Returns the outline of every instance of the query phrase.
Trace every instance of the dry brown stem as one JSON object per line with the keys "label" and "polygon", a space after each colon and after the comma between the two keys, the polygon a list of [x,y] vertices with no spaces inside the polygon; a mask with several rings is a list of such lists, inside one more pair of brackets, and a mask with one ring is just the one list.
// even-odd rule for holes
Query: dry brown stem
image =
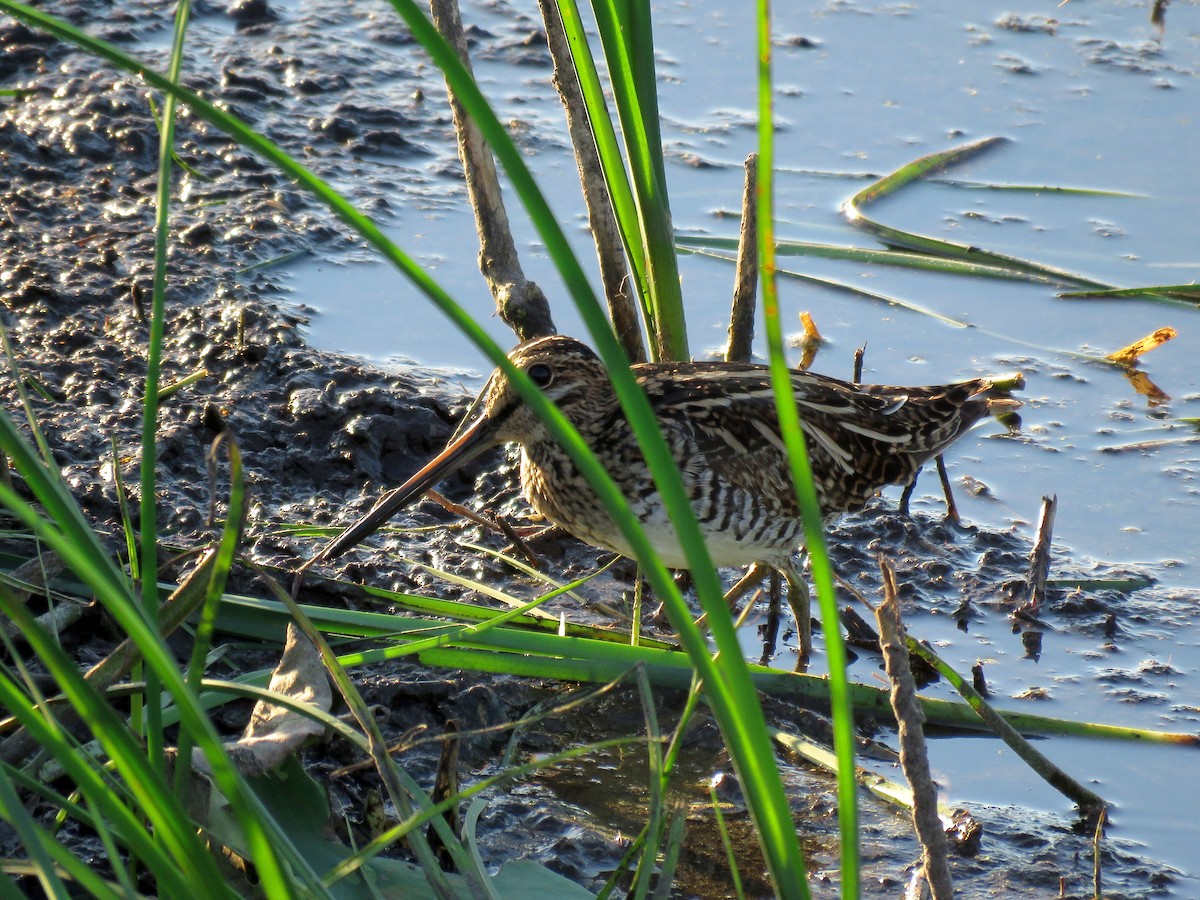
{"label": "dry brown stem", "polygon": [[[479,266],[493,296],[500,316],[521,341],[556,333],[547,299],[538,285],[525,278],[509,227],[493,157],[477,125],[467,114],[448,86],[449,101],[459,143],[459,154],[480,240]],[[469,72],[471,68],[456,0],[431,0],[430,6],[434,24],[455,50]]]}
{"label": "dry brown stem", "polygon": [[744,160],[745,176],[742,206],[742,214],[734,292],[725,358],[727,362],[747,362],[751,361],[758,276],[758,261],[756,204],[757,186],[757,153],[752,153]]}
{"label": "dry brown stem", "polygon": [[1030,555],[1030,564],[1026,584],[1026,609],[1034,614],[1044,601],[1051,556],[1051,542],[1057,506],[1057,496],[1043,496],[1039,519],[1037,537]]}
{"label": "dry brown stem", "polygon": [[875,611],[886,672],[892,684],[891,702],[898,724],[901,766],[913,792],[913,821],[922,849],[924,873],[934,900],[950,900],[954,894],[948,861],[948,845],[937,807],[937,789],[931,776],[923,731],[924,715],[916,694],[899,607],[894,570],[881,556],[879,563],[883,578],[884,598]]}

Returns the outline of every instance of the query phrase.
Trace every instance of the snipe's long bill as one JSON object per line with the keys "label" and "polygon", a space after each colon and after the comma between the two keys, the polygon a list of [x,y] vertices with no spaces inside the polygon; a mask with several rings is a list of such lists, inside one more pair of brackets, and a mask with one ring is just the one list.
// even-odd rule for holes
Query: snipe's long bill
{"label": "snipe's long bill", "polygon": [[[674,457],[715,565],[734,566],[762,563],[789,573],[803,533],[767,368],[761,365],[712,362],[638,364],[632,369],[648,397]],[[1020,377],[1006,379],[1002,388],[987,378],[928,388],[855,384],[796,370],[792,382],[823,515],[827,516],[861,507],[880,487],[910,482],[921,465],[944,450],[985,416],[1017,408],[1007,389],[1021,386]],[[508,442],[522,445],[521,479],[526,498],[538,512],[584,542],[629,556],[631,548],[565,452],[552,438],[499,369],[485,385],[471,415],[441,453],[399,487],[384,495],[366,515],[327,545],[313,561],[330,560],[360,542],[415,498],[488,448]],[[570,337],[552,336],[521,343],[508,358],[538,385],[580,432],[625,495],[665,566],[685,569],[687,561],[601,360],[586,346]]]}

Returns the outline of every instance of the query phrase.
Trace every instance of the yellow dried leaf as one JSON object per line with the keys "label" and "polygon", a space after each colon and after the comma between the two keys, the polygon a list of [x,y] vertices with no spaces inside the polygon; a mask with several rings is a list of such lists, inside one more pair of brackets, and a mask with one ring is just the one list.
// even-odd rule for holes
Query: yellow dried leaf
{"label": "yellow dried leaf", "polygon": [[797,367],[802,370],[807,370],[811,365],[820,346],[824,341],[818,330],[810,313],[806,311],[799,314],[804,332],[798,342],[801,352],[801,358]]}
{"label": "yellow dried leaf", "polygon": [[1129,366],[1135,365],[1140,357],[1177,336],[1176,330],[1168,326],[1158,329],[1154,333],[1135,342],[1107,356],[1106,359],[1118,365]]}

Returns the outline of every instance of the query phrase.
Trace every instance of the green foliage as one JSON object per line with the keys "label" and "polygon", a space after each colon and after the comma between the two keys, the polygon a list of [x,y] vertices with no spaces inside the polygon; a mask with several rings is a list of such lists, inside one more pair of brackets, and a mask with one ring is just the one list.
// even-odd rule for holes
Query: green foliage
{"label": "green foliage", "polygon": [[595,0],[592,6],[605,57],[609,81],[617,110],[626,153],[622,158],[607,102],[575,0],[559,0],[558,4],[606,180],[650,338],[652,360],[688,360],[686,325],[674,244],[659,121],[652,26],[649,3],[638,0]]}

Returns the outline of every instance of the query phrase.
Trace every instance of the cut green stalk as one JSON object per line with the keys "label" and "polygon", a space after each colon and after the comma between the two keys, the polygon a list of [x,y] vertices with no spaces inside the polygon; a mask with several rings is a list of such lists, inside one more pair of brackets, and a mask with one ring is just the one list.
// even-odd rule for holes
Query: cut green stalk
{"label": "cut green stalk", "polygon": [[157,399],[160,403],[169,398],[180,390],[192,385],[196,383],[209,375],[208,370],[202,368],[181,379],[163,387],[159,390]]}
{"label": "cut green stalk", "polygon": [[933,667],[953,686],[987,726],[1011,747],[1017,755],[1050,784],[1087,811],[1094,812],[1108,806],[1102,798],[1067,775],[1037,750],[1010,724],[955,670],[930,649],[909,636],[905,639],[909,653],[916,655]]}
{"label": "cut green stalk", "polygon": [[[837,774],[838,763],[836,755],[817,742],[800,735],[792,734],[776,729],[771,729],[772,738],[788,751],[831,774]],[[911,812],[914,804],[912,790],[904,784],[888,779],[864,767],[856,766],[856,779],[863,788],[890,805]],[[939,803],[939,814],[947,820],[951,820],[953,810],[946,804]]]}
{"label": "cut green stalk", "polygon": [[[954,319],[917,304],[865,289],[855,285],[785,269],[777,268],[776,274],[824,288],[915,312],[927,316],[952,327],[963,328],[972,327],[969,322]],[[732,257],[701,249],[680,251],[731,262],[736,262]]]}
{"label": "cut green stalk", "polygon": [[1149,195],[1125,191],[1106,189],[1069,187],[1057,185],[1013,184],[1003,184],[946,178],[926,178],[929,182],[967,191],[984,191],[1030,193],[1040,195],[1047,194],[1084,197],[1101,197],[1127,199],[1146,199]]}
{"label": "cut green stalk", "polygon": [[[1026,348],[1089,362],[1109,362],[1102,354],[1082,352],[1033,342],[948,317],[920,305],[863,289],[857,286],[783,269],[776,268],[777,274],[853,295],[899,307],[928,316],[954,328],[975,328],[981,334]],[[1006,275],[983,275],[983,271],[971,272],[962,269],[953,274],[978,275],[985,277],[1004,277],[1014,280],[1044,283],[1059,283],[1055,280],[1015,270],[1004,270],[991,266],[968,266],[967,268],[996,273],[1007,271]],[[928,268],[936,269],[943,263],[953,266],[955,261],[917,254],[888,251],[872,251],[892,254],[893,258],[908,257],[930,260]],[[680,252],[733,262],[734,257],[697,247],[680,246]],[[1151,299],[1172,299],[1165,295],[1136,294]],[[1061,297],[1085,296],[1089,294],[1058,294]],[[832,253],[826,258],[839,258]],[[1097,296],[1109,296],[1106,292]]]}
{"label": "cut green stalk", "polygon": [[1150,286],[1120,289],[1098,289],[1057,293],[1060,298],[1073,299],[1082,298],[1105,299],[1167,299],[1176,301],[1184,305],[1193,306],[1200,302],[1200,284],[1189,284]]}
{"label": "cut green stalk", "polygon": [[[456,668],[605,683],[618,677],[637,664],[644,665],[653,685],[687,690],[693,687],[694,674],[689,658],[683,652],[580,637],[565,637],[514,627],[519,609],[496,613],[505,623],[470,631],[461,651],[443,647],[439,652],[462,654],[444,664]],[[387,614],[331,609],[306,605],[301,608],[325,633],[404,642],[425,639],[457,627],[443,620],[402,618]],[[1000,714],[1022,733],[1132,740],[1200,747],[1200,736],[1102,724],[1078,722],[1003,710]],[[279,602],[228,595],[223,602],[220,627],[231,633],[281,641],[290,614]],[[757,690],[829,707],[830,679],[750,664],[749,669]],[[927,720],[933,725],[977,731],[982,727],[976,714],[965,704],[924,697],[921,704]],[[865,717],[891,718],[887,691],[868,685],[849,683],[850,698],[856,710]],[[339,655],[339,661],[347,666],[378,662],[406,654],[403,646],[370,649]]]}
{"label": "cut green stalk", "polygon": [[[1017,275],[1058,284],[1067,284],[1081,286],[1086,291],[1060,296],[1110,296],[1122,294],[1110,285],[1069,271],[974,247],[932,238],[886,226],[865,216],[861,209],[877,200],[890,195],[913,182],[966,160],[1006,142],[1004,138],[989,138],[956,148],[928,155],[911,162],[859,192],[843,204],[842,209],[850,223],[873,234],[886,244],[950,259],[966,261],[1009,270]],[[1193,286],[1184,285],[1142,290],[1148,292],[1134,296],[1152,296],[1158,299],[1190,300],[1194,297]]]}

